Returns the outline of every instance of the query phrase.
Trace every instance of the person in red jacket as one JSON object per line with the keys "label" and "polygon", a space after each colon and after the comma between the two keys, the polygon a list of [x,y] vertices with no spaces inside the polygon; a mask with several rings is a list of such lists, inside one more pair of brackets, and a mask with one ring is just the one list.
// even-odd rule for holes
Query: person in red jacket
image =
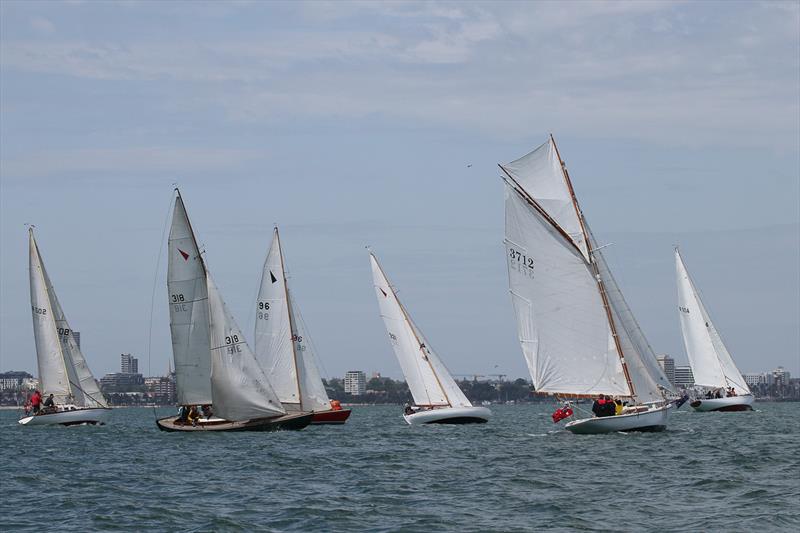
{"label": "person in red jacket", "polygon": [[34,390],[34,391],[30,399],[30,401],[34,415],[39,413],[41,405],[41,395],[38,390]]}

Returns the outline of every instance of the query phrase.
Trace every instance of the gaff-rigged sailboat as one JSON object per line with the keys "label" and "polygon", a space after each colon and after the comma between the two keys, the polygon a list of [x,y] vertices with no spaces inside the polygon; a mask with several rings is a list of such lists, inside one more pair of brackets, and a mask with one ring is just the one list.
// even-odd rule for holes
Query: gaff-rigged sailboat
{"label": "gaff-rigged sailboat", "polygon": [[[677,246],[675,256],[678,292],[679,314],[684,343],[696,385],[709,388],[705,397],[696,399],[689,404],[697,411],[742,411],[752,409],[754,398],[749,388],[732,359],[713,323],[686,268]],[[735,394],[728,393],[731,388]]]}
{"label": "gaff-rigged sailboat", "polygon": [[29,266],[31,302],[40,387],[44,399],[53,393],[55,406],[19,420],[20,424],[31,426],[48,425],[104,424],[111,413],[74,337],[45,268],[34,237],[33,228],[29,228]]}
{"label": "gaff-rigged sailboat", "polygon": [[595,398],[600,394],[627,400],[629,404],[622,415],[572,420],[565,427],[575,433],[600,433],[636,430],[664,430],[670,406],[663,393],[671,388],[618,287],[580,209],[565,167],[551,135],[548,141],[521,158],[500,167],[505,175],[505,238],[510,290],[517,323],[519,340],[537,392],[567,398]]}
{"label": "gaff-rigged sailboat", "polygon": [[267,431],[281,429],[301,429],[311,422],[311,414],[286,414],[263,371],[256,361],[247,343],[209,274],[198,247],[180,192],[177,191],[168,245],[168,295],[178,403],[186,409],[207,407],[205,416],[196,417],[174,416],[157,420],[158,427],[165,431]]}
{"label": "gaff-rigged sailboat", "polygon": [[314,412],[312,424],[343,424],[351,414],[351,409],[342,409],[337,402],[333,405],[327,394],[315,362],[310,340],[301,320],[298,320],[299,310],[289,290],[278,230],[276,226],[273,235],[273,239],[264,264],[257,304],[255,330],[255,356],[274,388],[278,398],[286,412]]}
{"label": "gaff-rigged sailboat", "polygon": [[370,253],[370,258],[374,284],[381,314],[396,356],[401,366],[415,404],[403,415],[409,425],[437,423],[448,424],[485,423],[491,416],[491,411],[484,407],[473,406],[458,386],[440,359],[433,351],[400,302],[373,253]]}

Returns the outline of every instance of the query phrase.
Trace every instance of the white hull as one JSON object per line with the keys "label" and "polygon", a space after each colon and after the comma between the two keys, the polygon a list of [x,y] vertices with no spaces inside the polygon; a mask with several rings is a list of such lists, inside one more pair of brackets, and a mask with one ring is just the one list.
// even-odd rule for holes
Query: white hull
{"label": "white hull", "polygon": [[484,407],[472,407],[446,407],[433,409],[419,412],[409,415],[404,415],[404,419],[408,424],[413,425],[434,424],[432,423],[446,424],[486,423],[491,416],[491,411]]}
{"label": "white hull", "polygon": [[597,434],[632,431],[662,431],[666,428],[668,412],[672,405],[668,403],[666,406],[652,407],[642,412],[604,417],[596,417],[577,420],[567,423],[565,429],[577,434]]}
{"label": "white hull", "polygon": [[78,408],[74,410],[68,410],[45,414],[27,416],[19,420],[17,423],[28,426],[61,425],[95,424],[100,425],[105,424],[110,416],[111,409],[105,408]]}
{"label": "white hull", "polygon": [[739,411],[752,410],[752,405],[754,402],[754,397],[751,395],[742,395],[740,396],[732,396],[721,398],[706,399],[702,398],[697,398],[690,403],[691,407],[696,411],[700,412],[721,411]]}

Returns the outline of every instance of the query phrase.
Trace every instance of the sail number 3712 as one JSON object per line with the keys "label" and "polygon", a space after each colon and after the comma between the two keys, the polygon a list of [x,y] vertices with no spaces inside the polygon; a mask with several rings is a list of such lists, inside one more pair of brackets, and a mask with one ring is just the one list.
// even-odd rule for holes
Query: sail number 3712
{"label": "sail number 3712", "polygon": [[508,247],[509,267],[523,274],[532,277],[533,277],[534,267],[534,259],[519,251],[512,247]]}

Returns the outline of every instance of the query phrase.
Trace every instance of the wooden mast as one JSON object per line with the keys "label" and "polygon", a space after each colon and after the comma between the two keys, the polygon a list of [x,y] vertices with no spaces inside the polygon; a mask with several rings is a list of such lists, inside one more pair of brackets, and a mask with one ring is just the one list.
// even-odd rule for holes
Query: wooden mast
{"label": "wooden mast", "polygon": [[298,394],[298,398],[301,412],[303,409],[302,393],[299,376],[300,371],[298,366],[296,345],[298,336],[294,324],[292,316],[291,303],[289,298],[288,287],[286,276],[285,266],[282,249],[280,243],[279,232],[277,226],[274,229],[275,238],[277,243],[281,265],[281,272],[283,279],[283,284],[287,305],[287,312],[289,320],[294,369]]}
{"label": "wooden mast", "polygon": [[564,179],[569,191],[574,208],[583,232],[586,248],[589,255],[589,262],[594,272],[598,288],[605,310],[614,341],[623,370],[631,395],[635,397],[635,391],[621,345],[603,281],[600,275],[599,269],[595,260],[591,249],[591,245],[585,225],[584,217],[580,208],[564,162],[561,157],[554,139],[551,133],[550,139],[560,163]]}
{"label": "wooden mast", "polygon": [[[388,279],[379,262],[373,253],[370,252],[388,285],[401,311],[419,346],[419,349],[423,356],[436,380],[438,385],[444,396],[449,406],[452,406],[446,391],[442,385],[437,373],[431,364],[428,356],[424,353],[423,348],[427,349],[427,347],[420,339],[403,305],[397,296],[395,291],[388,283]],[[429,393],[428,395],[430,407],[434,405],[431,401]]]}

